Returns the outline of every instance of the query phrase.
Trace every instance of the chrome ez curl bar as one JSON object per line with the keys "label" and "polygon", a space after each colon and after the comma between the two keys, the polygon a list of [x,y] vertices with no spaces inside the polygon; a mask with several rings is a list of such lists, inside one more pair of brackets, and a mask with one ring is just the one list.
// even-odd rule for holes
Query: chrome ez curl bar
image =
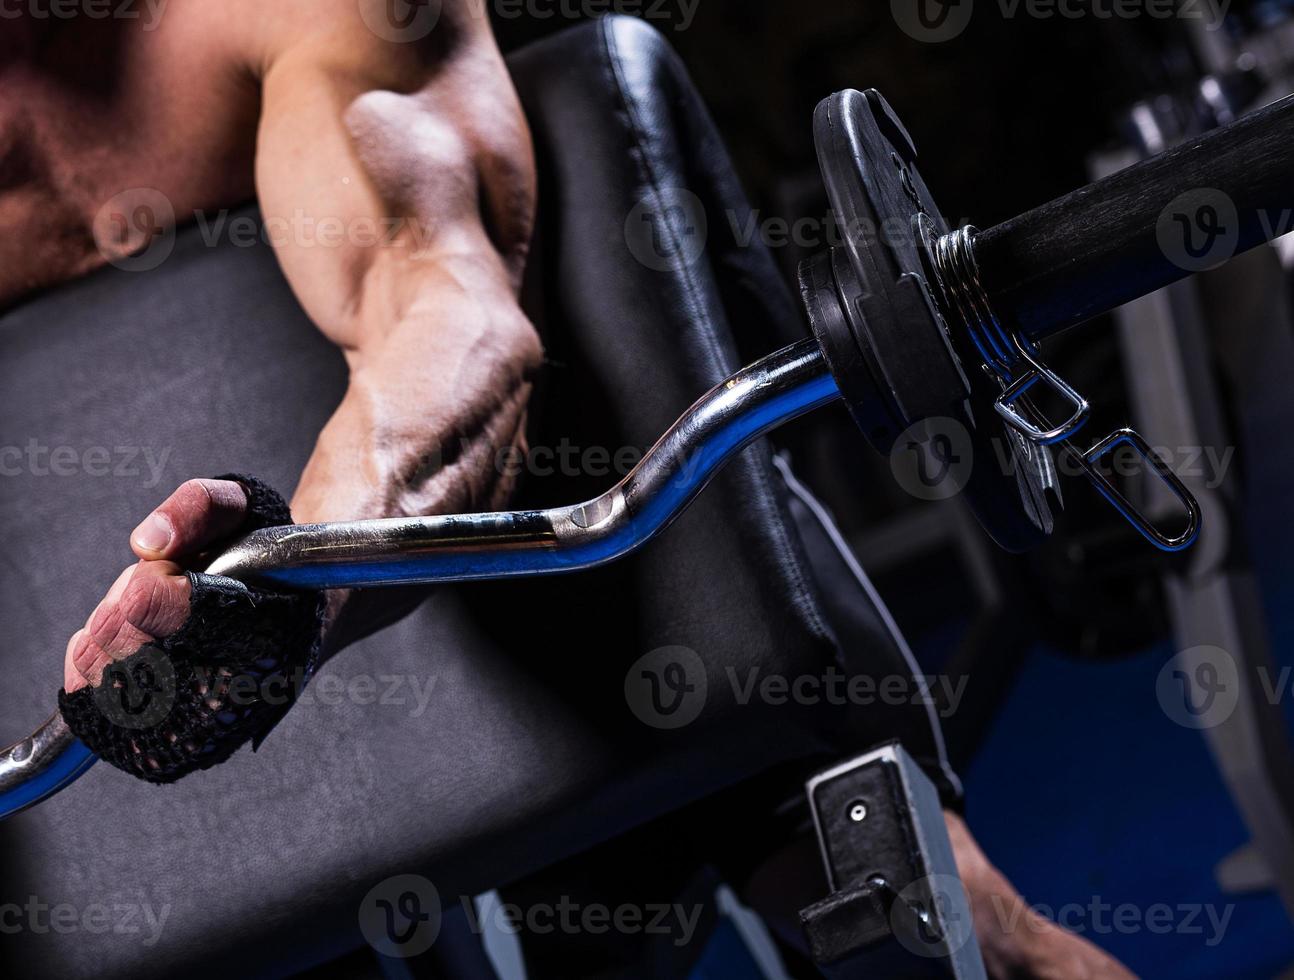
{"label": "chrome ez curl bar", "polygon": [[[1168,552],[1188,548],[1199,532],[1200,508],[1184,485],[1132,429],[1117,430],[1083,451],[1072,440],[1089,415],[1088,402],[1044,364],[1037,345],[1042,339],[1195,272],[1165,239],[1164,227],[1217,229],[1217,201],[1227,203],[1226,258],[1269,240],[1279,210],[1294,206],[1294,168],[1284,147],[1294,144],[1294,99],[1286,99],[1227,127],[988,230],[949,229],[920,177],[911,140],[888,104],[875,92],[845,91],[824,100],[815,114],[815,140],[827,190],[843,236],[841,245],[804,263],[800,289],[815,337],[772,354],[717,385],[686,412],[621,482],[600,496],[577,506],[540,510],[266,528],[250,534],[214,560],[206,571],[276,588],[357,588],[547,575],[596,567],[635,552],[670,524],[730,458],[761,435],[808,412],[842,398],[872,445],[891,453],[901,433],[933,418],[954,418],[968,429],[976,453],[1000,439],[1018,463],[1013,474],[976,466],[963,492],[987,531],[1005,548],[1022,551],[1051,533],[1051,503],[1060,499],[1050,447],[1058,444],[1077,459],[1083,473],[1147,540]],[[0,752],[0,819],[65,788],[96,761],[56,714],[29,737]],[[1175,535],[1156,528],[1096,466],[1098,460],[1123,443],[1139,452],[1184,508],[1185,526]],[[1042,385],[1070,405],[1069,419],[1057,425],[1044,418],[1029,394]],[[1201,191],[1198,214],[1188,209],[1194,189]]]}

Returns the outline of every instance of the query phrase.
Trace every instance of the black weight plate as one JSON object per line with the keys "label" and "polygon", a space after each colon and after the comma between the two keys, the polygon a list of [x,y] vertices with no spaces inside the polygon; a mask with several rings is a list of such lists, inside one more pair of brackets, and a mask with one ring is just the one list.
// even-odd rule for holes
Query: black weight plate
{"label": "black weight plate", "polygon": [[968,385],[955,356],[925,278],[917,218],[924,212],[934,221],[940,234],[947,229],[916,168],[916,154],[912,141],[884,99],[877,92],[850,90],[836,93],[818,105],[814,120],[814,136],[821,170],[848,263],[836,262],[836,279],[846,317],[859,346],[870,353],[870,359],[894,411],[897,434],[917,420],[951,412],[968,395]]}
{"label": "black weight plate", "polygon": [[[815,112],[814,133],[820,167],[841,238],[841,246],[807,263],[801,274],[801,287],[811,322],[853,417],[873,445],[886,455],[906,448],[895,441],[916,424],[945,416],[966,428],[973,465],[962,491],[982,525],[1000,546],[1011,551],[1028,550],[1050,534],[1052,523],[1043,473],[1044,449],[1020,449],[991,408],[997,389],[972,355],[954,343],[928,284],[925,248],[918,220],[923,216],[937,236],[949,230],[918,169],[913,141],[891,107],[877,91],[845,90],[822,101]],[[832,285],[840,315],[832,305]]]}

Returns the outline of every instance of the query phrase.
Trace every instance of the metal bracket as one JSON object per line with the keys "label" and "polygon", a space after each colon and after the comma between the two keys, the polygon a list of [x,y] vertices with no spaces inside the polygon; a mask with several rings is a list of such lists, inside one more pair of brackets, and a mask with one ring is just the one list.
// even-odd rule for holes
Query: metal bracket
{"label": "metal bracket", "polygon": [[938,795],[932,783],[896,741],[809,779],[806,788],[832,895],[800,912],[812,955],[827,977],[839,979],[896,975],[942,977],[975,980],[986,977],[967,899],[957,870]]}

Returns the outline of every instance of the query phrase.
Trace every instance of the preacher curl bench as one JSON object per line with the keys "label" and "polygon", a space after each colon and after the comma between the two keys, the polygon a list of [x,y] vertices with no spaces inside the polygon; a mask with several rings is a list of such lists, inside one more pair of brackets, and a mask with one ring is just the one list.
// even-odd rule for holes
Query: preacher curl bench
{"label": "preacher curl bench", "polygon": [[[1050,534],[1062,494],[1053,452],[1068,453],[1087,480],[1155,547],[1180,552],[1200,533],[1199,505],[1134,430],[1080,442],[1089,404],[1042,360],[1043,339],[1191,273],[1166,234],[1218,230],[1205,213],[1164,211],[1184,191],[1209,187],[1234,205],[1227,255],[1265,242],[1264,212],[1294,204],[1283,147],[1294,128],[1294,102],[1285,102],[985,232],[949,228],[920,176],[912,140],[877,92],[839,92],[818,106],[815,143],[843,244],[804,263],[798,311],[763,247],[738,244],[724,215],[749,213],[717,135],[675,56],[640,22],[613,16],[533,45],[509,59],[537,141],[542,213],[526,303],[548,349],[549,369],[536,395],[532,445],[654,446],[612,490],[587,473],[527,482],[515,512],[267,529],[234,544],[208,570],[282,589],[444,584],[410,618],[349,650],[324,670],[437,679],[439,693],[420,717],[346,703],[295,709],[261,750],[160,792],[100,768],[56,716],[0,754],[0,815],[36,806],[0,827],[4,893],[63,901],[156,899],[171,908],[169,928],[147,949],[100,935],[24,935],[0,956],[66,976],[163,976],[178,971],[277,975],[357,946],[356,907],[373,882],[404,871],[424,872],[448,895],[501,887],[704,799],[735,820],[776,812],[806,781],[831,895],[802,914],[809,947],[822,968],[845,977],[889,937],[926,967],[968,977],[983,974],[939,809],[959,795],[929,703],[910,709],[740,704],[723,680],[733,667],[783,674],[918,672],[901,637],[822,508],[763,437],[789,420],[841,400],[876,450],[913,456],[920,475],[954,480],[987,532],[1007,550],[1026,550]],[[207,247],[193,230],[180,231],[171,260],[145,275],[109,270],[4,314],[4,430],[168,450],[165,483],[224,466],[290,485],[345,383],[340,359],[296,308],[267,248]],[[157,486],[18,478],[0,505],[11,560],[41,576],[2,596],[5,668],[0,737],[30,731],[50,693],[51,664],[30,651],[58,648],[116,561],[107,544],[158,496]],[[707,692],[689,725],[642,724],[625,692],[639,662],[682,647],[681,676]],[[1164,529],[1100,468],[1103,457],[1130,446],[1181,507],[1179,525]],[[76,402],[52,399],[44,389],[67,372],[73,351],[98,363],[94,385]],[[183,410],[145,414],[135,394],[173,370],[177,355],[188,370],[166,396]],[[953,467],[958,453],[1015,465]],[[162,329],[170,340],[166,364],[148,338]]]}

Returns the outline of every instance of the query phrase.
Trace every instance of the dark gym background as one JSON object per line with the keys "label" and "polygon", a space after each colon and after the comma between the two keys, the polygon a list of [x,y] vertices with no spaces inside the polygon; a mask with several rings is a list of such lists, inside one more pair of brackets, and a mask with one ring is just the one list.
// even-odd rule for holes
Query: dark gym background
{"label": "dark gym background", "polygon": [[[822,203],[811,137],[812,111],[824,94],[845,87],[878,87],[900,114],[921,151],[924,177],[946,209],[985,227],[1087,182],[1082,161],[1092,149],[1115,135],[1111,110],[1174,83],[1172,66],[1146,60],[1145,41],[1162,41],[1163,25],[1123,21],[1004,19],[988,4],[958,39],[942,44],[918,43],[896,27],[888,2],[855,0],[698,0],[690,25],[678,0],[667,0],[651,21],[681,54],[721,129],[755,207],[791,220],[824,211],[790,211],[788,205]],[[496,16],[496,29],[505,50],[570,24],[569,19]]]}
{"label": "dark gym background", "polygon": [[[1197,935],[1091,934],[1142,976],[1274,978],[1294,962],[1294,936],[1274,894],[1223,895],[1213,878],[1213,867],[1248,837],[1198,733],[1175,727],[1145,703],[1160,667],[1173,652],[1152,566],[1162,558],[1137,545],[1082,486],[1067,488],[1062,543],[1023,560],[992,554],[993,571],[1008,583],[1015,602],[985,617],[967,570],[940,551],[913,563],[877,570],[862,556],[928,671],[966,670],[991,679],[948,723],[950,744],[966,775],[970,818],[987,851],[1030,900],[1055,909],[1071,900],[1234,906],[1222,942],[1210,947]],[[1178,21],[1001,17],[999,5],[981,1],[965,33],[949,43],[919,43],[900,30],[884,0],[698,0],[691,23],[677,0],[666,0],[649,20],[678,49],[723,133],[753,205],[765,219],[820,219],[828,213],[811,140],[812,112],[819,99],[840,88],[878,88],[894,106],[915,139],[924,177],[951,222],[989,226],[1089,182],[1088,163],[1094,153],[1127,140],[1119,121],[1136,101],[1189,92],[1203,74]],[[913,503],[895,490],[884,463],[856,442],[858,458],[800,459],[853,541]],[[1257,475],[1244,490],[1253,507],[1246,545],[1262,575],[1277,663],[1289,664],[1294,623],[1280,585],[1291,578],[1288,523],[1270,505],[1290,495]],[[1104,322],[1051,345],[1051,354],[1106,411],[1093,425],[1116,424],[1127,411],[1113,330]],[[505,51],[570,24],[566,16],[539,20],[522,14],[495,19]],[[734,942],[719,940],[698,977],[756,976]],[[1229,9],[1249,25],[1287,16],[1286,4],[1233,2]],[[799,260],[822,243],[773,249],[790,283]],[[1113,543],[1127,561],[1113,565],[1086,550],[1093,538]]]}

